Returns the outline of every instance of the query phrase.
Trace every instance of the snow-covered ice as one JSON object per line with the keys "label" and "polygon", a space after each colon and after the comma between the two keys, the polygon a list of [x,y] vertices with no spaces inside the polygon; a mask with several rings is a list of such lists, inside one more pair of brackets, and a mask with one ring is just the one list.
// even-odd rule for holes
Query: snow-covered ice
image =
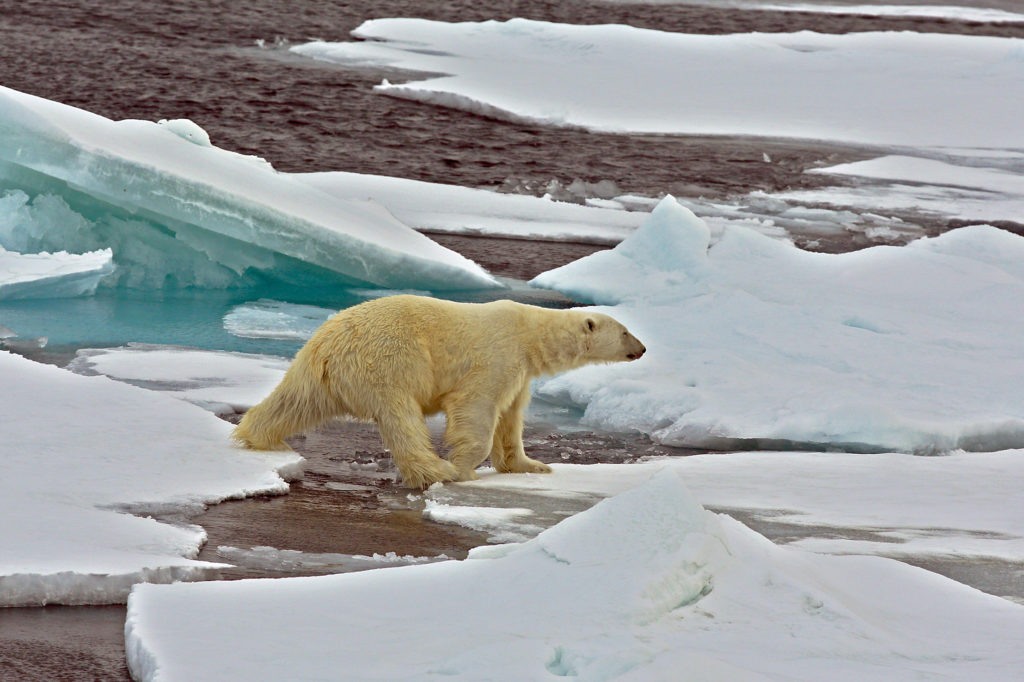
{"label": "snow-covered ice", "polygon": [[163,392],[218,414],[242,413],[265,398],[281,380],[290,363],[290,359],[266,355],[143,344],[130,344],[121,348],[80,349],[68,367],[79,374],[101,375],[140,387]]}
{"label": "snow-covered ice", "polygon": [[585,679],[788,680],[940,679],[949,680],[1016,680],[1024,660],[1019,637],[1024,628],[1024,608],[914,567],[878,557],[821,555],[777,546],[730,518],[705,511],[691,496],[676,473],[662,472],[641,486],[615,496],[523,543],[478,548],[465,560],[322,577],[137,586],[130,595],[125,637],[129,666],[135,679],[169,682],[194,679],[332,679],[340,672],[351,679],[541,679],[569,676]]}
{"label": "snow-covered ice", "polygon": [[989,164],[1001,162],[1004,167],[979,166],[969,157],[958,157],[957,162],[900,155],[890,155],[874,159],[811,170],[815,173],[858,178],[870,181],[856,185],[777,193],[771,196],[781,200],[880,211],[892,211],[931,214],[945,220],[954,219],[971,222],[987,222],[1024,224],[1024,158],[1019,156],[983,160]]}
{"label": "snow-covered ice", "polygon": [[0,606],[124,602],[132,583],[146,580],[166,581],[198,578],[220,565],[193,560],[206,536],[201,527],[163,523],[141,514],[178,514],[200,510],[203,505],[256,493],[284,493],[288,488],[282,476],[296,476],[302,459],[292,453],[272,454],[243,451],[229,445],[230,425],[191,404],[101,377],[86,377],[0,351],[0,413],[4,422],[0,454],[4,470],[0,482]]}
{"label": "snow-covered ice", "polygon": [[8,251],[0,245],[0,300],[46,298],[83,296],[94,293],[101,279],[113,271],[112,252],[108,249],[81,254],[70,254],[66,252],[24,254]]}
{"label": "snow-covered ice", "polygon": [[[813,33],[705,35],[678,34],[616,25],[570,25],[515,19],[504,22],[447,23],[417,19],[380,19],[365,22],[352,33],[363,42],[315,42],[292,47],[293,52],[318,59],[385,66],[443,75],[401,84],[384,83],[375,88],[382,94],[456,108],[492,117],[617,132],[743,135],[830,140],[873,145],[1006,147],[1007,141],[1024,139],[1024,120],[1014,98],[1024,87],[1024,70],[1020,69],[1021,39],[901,32],[877,32],[830,35]],[[949,82],[958,84],[952,97]]]}
{"label": "snow-covered ice", "polygon": [[274,283],[364,284],[444,290],[496,287],[497,283],[481,267],[405,226],[377,203],[337,199],[296,178],[274,170],[266,161],[210,146],[204,132],[189,121],[152,122],[129,120],[115,122],[93,113],[0,87],[0,180],[7,191],[0,199],[5,217],[0,225],[0,246],[20,252],[112,249],[117,272],[104,283],[137,288],[188,286],[218,288]]}
{"label": "snow-covered ice", "polygon": [[649,353],[636,363],[582,368],[535,384],[534,394],[551,403],[583,410],[583,423],[613,430],[641,430],[664,444],[727,449],[808,447],[869,451],[941,452],[956,449],[995,450],[1024,445],[1024,319],[1018,314],[1024,295],[1024,238],[992,227],[972,226],[900,247],[876,247],[839,255],[810,253],[736,225],[712,233],[707,224],[667,197],[638,231],[617,246],[538,276],[533,283],[560,290],[575,299],[613,306],[602,309],[624,322],[646,345]]}

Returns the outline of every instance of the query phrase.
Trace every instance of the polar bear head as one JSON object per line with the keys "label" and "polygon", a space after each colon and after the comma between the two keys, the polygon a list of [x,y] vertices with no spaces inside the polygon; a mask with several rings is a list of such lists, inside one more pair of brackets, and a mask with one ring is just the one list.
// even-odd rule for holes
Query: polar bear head
{"label": "polar bear head", "polygon": [[588,362],[610,362],[631,361],[640,358],[646,351],[645,346],[619,322],[610,316],[598,313],[587,313],[583,320],[583,332],[585,336],[585,357]]}

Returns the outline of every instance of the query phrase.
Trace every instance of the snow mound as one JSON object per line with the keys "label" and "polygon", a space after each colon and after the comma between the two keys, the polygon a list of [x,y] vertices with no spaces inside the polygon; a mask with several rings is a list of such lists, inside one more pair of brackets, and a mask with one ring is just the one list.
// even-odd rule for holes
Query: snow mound
{"label": "snow mound", "polygon": [[[323,60],[380,65],[442,75],[402,84],[383,83],[375,89],[382,94],[465,110],[485,116],[615,132],[751,135],[901,146],[957,145],[1001,148],[1024,137],[1024,121],[1006,101],[1006,94],[1024,88],[1024,75],[1018,67],[1021,39],[897,32],[872,32],[831,35],[808,32],[771,34],[689,35],[614,25],[569,25],[526,20],[448,23],[418,19],[379,19],[365,22],[352,33],[363,42],[335,43],[314,42],[291,48],[299,54]],[[949,78],[960,85],[955,98],[948,97]],[[748,105],[738,105],[737,92]]]}
{"label": "snow mound", "polygon": [[695,502],[675,473],[663,472],[638,488],[608,499],[523,544],[482,547],[465,560],[312,578],[136,586],[129,599],[126,640],[129,668],[137,680],[236,679],[326,679],[342,670],[352,679],[542,679],[560,675],[589,679],[776,679],[809,680],[916,679],[925,674],[947,679],[1015,680],[1024,661],[1018,634],[1024,626],[1024,608],[910,566],[874,557],[830,557],[776,546],[730,518],[709,513]]}
{"label": "snow mound", "polygon": [[0,300],[71,297],[90,295],[94,293],[101,279],[113,271],[112,254],[110,248],[78,255],[65,252],[28,254],[23,254],[7,251],[0,245]]}
{"label": "snow mound", "polygon": [[130,344],[122,348],[80,349],[68,367],[71,371],[86,375],[101,375],[139,387],[163,392],[218,414],[241,413],[264,399],[280,382],[290,363],[290,359],[275,356],[144,344]]}
{"label": "snow mound", "polygon": [[0,405],[5,430],[0,448],[5,471],[0,480],[0,509],[4,530],[0,535],[0,606],[124,602],[132,583],[147,580],[167,581],[200,578],[221,565],[193,560],[206,536],[201,527],[169,524],[139,514],[181,514],[199,511],[204,505],[257,493],[284,493],[288,488],[281,475],[294,476],[302,459],[293,454],[264,454],[238,450],[229,445],[230,425],[188,403],[99,377],[83,377],[55,367],[40,364],[0,351],[0,373],[3,377]]}
{"label": "snow mound", "polygon": [[406,227],[375,202],[339,200],[287,174],[276,172],[266,161],[209,146],[205,132],[191,121],[177,120],[160,124],[137,120],[113,121],[75,108],[0,87],[0,179],[13,190],[2,197],[4,212],[17,211],[16,220],[0,223],[0,246],[21,252],[66,250],[81,252],[110,248],[119,271],[105,283],[136,288],[189,287],[223,288],[271,283],[365,284],[445,290],[499,287],[481,267]]}
{"label": "snow mound", "polygon": [[711,246],[701,220],[666,197],[644,226],[614,249],[600,252],[537,277],[532,283],[561,291],[574,298],[615,306],[607,311],[627,325],[647,345],[648,353],[637,363],[584,368],[535,384],[535,395],[556,404],[585,409],[583,422],[614,430],[641,430],[664,444],[729,449],[790,447],[931,453],[956,449],[993,450],[1024,446],[1024,339],[1024,320],[1017,312],[1024,293],[1024,238],[987,226],[973,226],[901,247],[877,247],[840,255],[809,253],[740,226],[726,226]]}

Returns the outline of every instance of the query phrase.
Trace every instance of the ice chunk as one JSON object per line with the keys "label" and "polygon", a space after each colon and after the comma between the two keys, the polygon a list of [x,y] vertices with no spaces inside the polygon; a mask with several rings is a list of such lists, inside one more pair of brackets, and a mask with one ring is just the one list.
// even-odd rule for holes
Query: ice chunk
{"label": "ice chunk", "polygon": [[[697,504],[674,473],[664,472],[639,487],[609,499],[526,542],[472,553],[469,560],[322,577],[137,586],[130,597],[126,633],[128,663],[135,679],[324,679],[338,673],[357,679],[494,678],[525,680],[567,676],[589,679],[675,679],[681,675],[702,679],[860,680],[869,678],[914,679],[925,673],[959,679],[1014,680],[1024,660],[1018,634],[1024,627],[1024,608],[910,566],[879,558],[821,556],[774,545],[730,518],[709,513]],[[274,629],[266,628],[266,614],[273,614]]]}
{"label": "ice chunk", "polygon": [[991,450],[1024,446],[1024,397],[1018,389],[1024,379],[1024,320],[1016,312],[1024,295],[1024,239],[991,227],[974,226],[902,247],[877,247],[840,255],[808,253],[740,226],[725,226],[717,242],[703,253],[693,215],[683,214],[668,197],[646,224],[614,250],[598,253],[539,276],[533,283],[554,288],[578,299],[618,305],[608,311],[626,324],[648,347],[647,355],[635,363],[584,368],[535,384],[535,394],[555,404],[585,408],[584,423],[615,429],[640,429],[665,444],[718,448],[825,447],[861,451],[941,452],[954,449]]}
{"label": "ice chunk", "polygon": [[0,186],[19,191],[6,197],[8,201],[20,201],[24,210],[20,224],[0,230],[0,245],[24,252],[12,243],[34,240],[40,250],[88,251],[110,247],[121,272],[116,284],[142,288],[185,286],[226,287],[275,282],[368,284],[441,290],[496,287],[497,283],[479,266],[406,227],[376,203],[336,199],[287,174],[278,173],[265,161],[205,145],[200,128],[189,122],[173,121],[164,125],[136,120],[116,121],[2,87],[0,99]]}
{"label": "ice chunk", "polygon": [[5,474],[0,479],[0,515],[4,526],[0,538],[0,604],[7,606],[123,602],[132,583],[142,580],[177,580],[201,577],[219,565],[193,560],[206,536],[197,526],[164,524],[141,514],[194,512],[211,503],[255,493],[284,493],[288,488],[280,474],[295,476],[302,459],[292,453],[255,453],[229,446],[230,425],[193,405],[101,377],[84,377],[0,351],[0,376],[4,377],[0,400],[5,429],[0,447]]}
{"label": "ice chunk", "polygon": [[106,249],[83,254],[70,254],[64,251],[53,253],[22,254],[9,251],[0,246],[0,300],[73,297],[93,294],[101,279],[114,271],[111,249]]}
{"label": "ice chunk", "polygon": [[[311,43],[292,47],[293,52],[318,59],[389,66],[445,76],[377,86],[381,94],[465,110],[485,116],[617,132],[753,135],[903,146],[949,145],[1006,148],[1009,140],[1024,139],[1024,117],[1005,103],[1005,94],[1023,88],[1019,39],[904,32],[868,32],[831,35],[808,32],[692,35],[613,25],[569,25],[526,20],[451,23],[406,18],[369,20],[352,32],[362,43]],[[949,98],[948,79],[960,84],[956,98]],[[752,106],[737,106],[736,93],[740,93]]]}

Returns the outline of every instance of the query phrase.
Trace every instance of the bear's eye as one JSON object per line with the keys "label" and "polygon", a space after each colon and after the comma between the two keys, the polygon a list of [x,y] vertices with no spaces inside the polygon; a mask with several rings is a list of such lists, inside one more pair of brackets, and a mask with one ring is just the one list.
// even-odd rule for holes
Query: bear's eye
{"label": "bear's eye", "polygon": [[588,330],[593,331],[595,327],[595,323],[594,323],[593,319],[588,318],[587,320]]}

